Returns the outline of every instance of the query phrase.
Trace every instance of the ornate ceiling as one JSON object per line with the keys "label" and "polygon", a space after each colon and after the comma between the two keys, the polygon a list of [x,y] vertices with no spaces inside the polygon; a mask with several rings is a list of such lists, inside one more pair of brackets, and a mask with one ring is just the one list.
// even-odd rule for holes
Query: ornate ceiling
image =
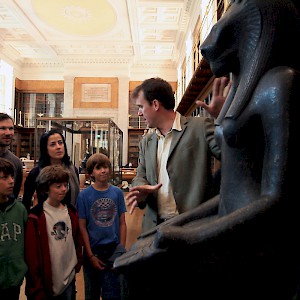
{"label": "ornate ceiling", "polygon": [[109,63],[117,63],[124,61],[133,67],[152,64],[162,67],[170,66],[176,69],[185,52],[185,43],[188,27],[195,15],[200,1],[186,0],[168,0],[162,1],[132,0],[0,0],[0,58],[7,58],[18,65],[27,64],[52,63],[61,64],[80,61],[87,63],[97,60]]}

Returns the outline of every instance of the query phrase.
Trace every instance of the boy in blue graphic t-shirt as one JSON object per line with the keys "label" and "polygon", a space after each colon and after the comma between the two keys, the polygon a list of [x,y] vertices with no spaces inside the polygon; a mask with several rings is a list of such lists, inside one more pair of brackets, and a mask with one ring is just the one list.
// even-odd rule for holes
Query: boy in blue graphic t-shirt
{"label": "boy in blue graphic t-shirt", "polygon": [[101,153],[94,153],[87,161],[86,168],[94,183],[90,186],[81,191],[77,199],[77,207],[79,215],[79,223],[84,245],[84,261],[83,268],[85,287],[85,300],[99,300],[101,295],[103,300],[108,299],[121,299],[121,277],[113,268],[113,264],[116,257],[126,252],[125,248],[127,229],[125,218],[126,206],[125,207],[124,195],[120,188],[110,184],[112,168],[109,158],[105,155]]}

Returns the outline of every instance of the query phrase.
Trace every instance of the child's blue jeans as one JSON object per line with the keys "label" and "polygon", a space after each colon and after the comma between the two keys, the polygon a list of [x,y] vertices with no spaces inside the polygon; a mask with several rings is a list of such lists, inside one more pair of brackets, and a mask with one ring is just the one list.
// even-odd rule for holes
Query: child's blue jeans
{"label": "child's blue jeans", "polygon": [[115,258],[126,252],[125,248],[123,246],[115,244],[110,244],[108,245],[98,246],[97,248],[93,249],[93,253],[103,261],[107,266],[104,270],[100,271],[93,268],[88,258],[86,256],[85,258],[83,266],[84,281],[85,287],[85,300],[99,300],[101,295],[103,300],[122,300],[122,277],[117,271],[112,268]]}

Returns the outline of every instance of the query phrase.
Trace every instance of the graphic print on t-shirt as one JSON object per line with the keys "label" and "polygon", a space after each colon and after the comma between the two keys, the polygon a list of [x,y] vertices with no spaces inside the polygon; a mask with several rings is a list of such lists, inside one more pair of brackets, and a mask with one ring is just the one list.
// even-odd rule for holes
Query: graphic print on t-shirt
{"label": "graphic print on t-shirt", "polygon": [[108,198],[101,198],[97,200],[96,200],[92,206],[91,209],[91,215],[96,225],[102,227],[108,227],[112,225],[114,221],[115,217],[117,213],[117,208],[115,203],[112,199]]}
{"label": "graphic print on t-shirt", "polygon": [[66,224],[65,222],[61,221],[59,222],[57,222],[53,227],[53,232],[52,230],[51,235],[55,235],[55,240],[59,240],[66,239],[69,229]]}

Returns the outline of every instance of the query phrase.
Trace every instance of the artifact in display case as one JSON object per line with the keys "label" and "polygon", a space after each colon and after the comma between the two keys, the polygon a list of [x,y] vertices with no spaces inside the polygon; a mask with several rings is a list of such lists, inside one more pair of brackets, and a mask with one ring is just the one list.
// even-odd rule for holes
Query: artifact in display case
{"label": "artifact in display case", "polygon": [[35,157],[39,158],[39,141],[41,136],[44,132],[53,128],[60,129],[64,135],[71,160],[77,166],[81,173],[85,173],[85,164],[89,156],[95,153],[105,153],[109,158],[112,165],[112,183],[118,186],[121,182],[122,150],[123,142],[123,133],[111,119],[107,118],[92,119],[82,118],[56,118],[41,117],[36,118],[35,137]]}

